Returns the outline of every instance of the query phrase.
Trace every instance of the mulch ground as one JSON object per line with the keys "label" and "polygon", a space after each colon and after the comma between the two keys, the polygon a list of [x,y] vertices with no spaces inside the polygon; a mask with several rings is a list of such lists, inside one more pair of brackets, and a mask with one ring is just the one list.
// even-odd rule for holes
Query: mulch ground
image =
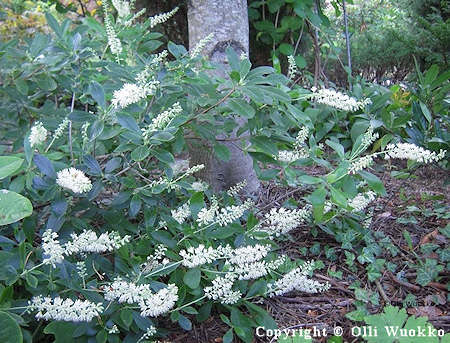
{"label": "mulch ground", "polygon": [[[391,304],[402,308],[405,297],[409,294],[416,296],[416,303],[408,305],[407,312],[411,315],[427,316],[435,328],[450,332],[450,314],[447,302],[447,284],[450,280],[450,272],[445,269],[439,274],[440,279],[423,287],[415,283],[416,269],[410,267],[413,263],[417,264],[416,254],[422,258],[438,258],[432,255],[423,256],[420,251],[420,245],[426,243],[438,244],[442,248],[447,247],[447,239],[437,229],[445,226],[449,221],[438,216],[428,216],[415,213],[415,221],[403,223],[397,219],[408,217],[408,206],[432,210],[437,197],[440,203],[445,205],[450,213],[450,173],[436,166],[426,165],[409,172],[411,176],[403,179],[393,177],[390,171],[403,169],[407,165],[401,162],[394,165],[384,165],[374,172],[383,180],[388,196],[378,198],[375,204],[371,230],[383,232],[401,252],[394,258],[386,254],[386,260],[397,264],[402,272],[401,280],[386,270],[377,282],[368,281],[366,268],[355,260],[356,270],[346,268],[344,252],[333,237],[319,230],[317,236],[312,235],[309,227],[299,227],[292,235],[293,239],[282,243],[282,252],[293,258],[311,259],[323,261],[326,267],[314,274],[318,281],[328,281],[332,287],[324,294],[309,294],[294,292],[278,297],[265,300],[262,305],[275,319],[279,328],[325,328],[331,337],[335,326],[344,327],[344,342],[360,342],[358,338],[352,337],[349,329],[353,326],[363,326],[346,318],[344,314],[356,310],[353,304],[356,300],[353,290],[348,287],[356,281],[360,281],[360,287],[379,294],[379,305],[367,304],[368,311],[373,314],[382,312],[384,306]],[[229,328],[217,315],[213,315],[208,320],[200,324],[194,324],[192,331],[186,333],[172,327],[175,332],[170,338],[171,342],[222,343],[222,337]],[[282,205],[288,198],[301,199],[303,195],[301,191],[280,187],[270,183],[265,183],[261,192],[257,207],[263,211]],[[321,247],[328,246],[336,247],[337,260],[333,261],[327,259],[322,248],[320,255],[310,256],[301,254],[299,249],[312,247],[315,242],[320,242]],[[411,252],[403,235],[404,230],[409,232],[414,248]],[[342,279],[333,278],[327,275],[327,270],[343,272]],[[255,342],[271,342],[270,338],[257,338]],[[318,342],[326,342],[326,338],[314,340]],[[309,170],[310,174],[314,174],[314,170]],[[319,169],[316,174],[322,174]]]}

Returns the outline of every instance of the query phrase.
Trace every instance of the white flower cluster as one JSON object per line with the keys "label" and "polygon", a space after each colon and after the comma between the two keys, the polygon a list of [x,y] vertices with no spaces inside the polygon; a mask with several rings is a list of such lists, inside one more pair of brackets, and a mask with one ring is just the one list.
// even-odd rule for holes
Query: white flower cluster
{"label": "white flower cluster", "polygon": [[359,171],[369,167],[373,162],[373,156],[369,155],[367,155],[362,157],[361,157],[356,160],[353,162],[352,162],[348,172],[350,174],[354,174]]}
{"label": "white flower cluster", "polygon": [[294,56],[290,55],[287,58],[289,67],[288,68],[288,78],[292,80],[295,78],[295,77],[299,72]]}
{"label": "white flower cluster", "polygon": [[184,204],[176,209],[177,210],[171,210],[172,217],[180,224],[183,224],[184,222],[191,214],[189,203],[186,203]]}
{"label": "white flower cluster", "polygon": [[262,277],[266,275],[271,271],[275,270],[281,266],[285,262],[286,258],[285,256],[281,256],[276,259],[272,261],[266,262],[268,261],[257,261],[249,263],[245,263],[236,265],[229,266],[230,271],[237,274],[239,280],[247,280],[256,279]]}
{"label": "white flower cluster", "polygon": [[150,22],[150,28],[152,28],[159,24],[163,23],[170,19],[178,10],[179,8],[177,7],[172,10],[172,11],[165,13],[160,14],[149,18]]}
{"label": "white flower cluster", "polygon": [[200,210],[197,216],[197,223],[200,225],[207,225],[213,222],[217,212],[219,208],[218,202],[216,197],[213,195],[211,199],[211,205],[209,209],[205,207]]}
{"label": "white flower cluster", "polygon": [[142,128],[142,132],[144,140],[144,142],[148,142],[150,138],[153,131],[160,130],[164,129],[175,117],[182,113],[183,109],[177,101],[172,107],[156,116],[152,121],[146,128]]}
{"label": "white flower cluster", "polygon": [[197,192],[203,192],[207,190],[209,185],[204,182],[200,181],[196,181],[191,184],[192,191],[193,190]]}
{"label": "white flower cluster", "polygon": [[46,140],[48,133],[48,132],[44,127],[42,123],[43,122],[37,122],[31,129],[31,131],[29,137],[30,146],[33,147],[38,145],[42,143]]}
{"label": "white flower cluster", "polygon": [[108,13],[109,9],[108,2],[104,1],[102,2],[105,15],[104,19],[106,32],[107,33],[108,43],[113,54],[117,55],[121,54],[122,50],[122,45],[120,40],[117,36],[112,23],[111,18],[110,18]]}
{"label": "white flower cluster", "polygon": [[247,199],[243,204],[239,205],[234,205],[219,209],[218,203],[216,198],[212,196],[210,208],[202,208],[199,212],[197,218],[197,223],[200,225],[207,225],[216,222],[221,226],[225,226],[231,223],[242,216],[244,213],[254,205],[254,203],[251,199]]}
{"label": "white flower cluster", "polygon": [[279,151],[278,155],[273,157],[281,162],[292,163],[300,159],[309,158],[309,152],[304,146],[306,141],[309,136],[309,131],[308,127],[303,126],[301,130],[298,133],[296,139],[294,143],[294,151],[287,150],[283,150]]}
{"label": "white flower cluster", "polygon": [[190,53],[190,57],[193,58],[195,58],[200,55],[203,50],[209,42],[213,39],[214,35],[215,34],[211,33],[199,41],[194,48]]}
{"label": "white flower cluster", "polygon": [[131,282],[124,281],[119,278],[105,288],[105,300],[112,301],[116,300],[120,303],[135,303],[139,304],[142,316],[147,316],[156,317],[170,310],[175,304],[178,299],[178,289],[176,285],[171,284],[155,293],[152,292],[148,284],[138,285]]}
{"label": "white flower cluster", "polygon": [[242,190],[243,189],[247,186],[247,180],[244,179],[244,180],[231,187],[230,188],[227,192],[228,195],[232,197],[237,197]]}
{"label": "white flower cluster", "polygon": [[233,249],[228,245],[215,248],[211,247],[206,248],[202,243],[197,247],[190,247],[186,250],[181,250],[179,254],[183,259],[182,264],[189,268],[194,268],[206,264],[211,263],[219,259],[226,259],[228,264],[232,269],[236,266],[250,265],[251,264],[261,260],[266,257],[271,248],[270,245],[263,245],[257,244],[253,246],[246,246]]}
{"label": "white flower cluster", "polygon": [[42,247],[44,256],[43,263],[46,264],[51,264],[54,268],[56,264],[61,263],[64,259],[64,248],[59,244],[61,243],[57,240],[58,234],[49,229],[43,233],[42,240]]}
{"label": "white flower cluster", "polygon": [[72,192],[77,193],[89,192],[92,188],[92,184],[90,180],[82,171],[72,167],[70,168],[64,169],[58,172],[56,182],[59,185],[64,188],[70,189]]}
{"label": "white flower cluster", "polygon": [[[151,83],[156,84],[157,80],[154,80],[154,77],[158,68],[162,62],[165,62],[168,55],[168,51],[167,50],[163,50],[162,52],[153,55],[151,60],[149,64],[144,68],[144,70],[138,73],[135,79],[137,81],[138,85],[151,85]],[[151,81],[148,80],[150,79]]]}
{"label": "white flower cluster", "polygon": [[263,231],[268,233],[270,235],[280,236],[281,234],[285,234],[289,232],[297,227],[303,223],[310,217],[310,209],[306,207],[302,209],[293,209],[291,210],[283,207],[278,209],[273,207],[269,212],[265,214],[264,223],[259,229],[259,231]]}
{"label": "white flower cluster", "polygon": [[372,103],[370,99],[368,98],[361,101],[358,101],[354,98],[342,93],[336,91],[332,89],[326,89],[324,88],[312,93],[311,96],[316,102],[327,105],[334,108],[345,111],[353,112],[363,108],[367,105]]}
{"label": "white flower cluster", "polygon": [[157,180],[153,180],[148,186],[152,188],[154,187],[161,186],[166,187],[171,190],[176,190],[180,187],[176,182],[199,171],[204,168],[204,164],[199,164],[201,165],[196,165],[188,169],[180,176],[178,178],[174,180],[170,180],[166,177],[161,177]]}
{"label": "white flower cluster", "polygon": [[162,267],[166,265],[170,262],[169,258],[165,257],[167,249],[168,248],[161,244],[155,248],[155,251],[153,255],[149,255],[146,262],[141,265],[144,274],[151,271]]}
{"label": "white flower cluster", "polygon": [[53,140],[55,140],[61,137],[63,134],[65,130],[68,126],[70,121],[68,118],[64,118],[64,120],[60,123],[53,136]]}
{"label": "white flower cluster", "polygon": [[[142,341],[147,340],[151,337],[155,335],[157,331],[156,329],[152,324],[151,326],[147,328],[146,332],[140,337],[136,343],[140,343]],[[156,341],[155,343],[157,343]]]}
{"label": "white flower cluster", "polygon": [[308,138],[309,136],[309,128],[305,126],[303,126],[299,131],[297,135],[296,140],[294,144],[297,150],[298,149],[302,148],[302,146]]}
{"label": "white flower cluster", "polygon": [[277,161],[287,163],[292,163],[300,159],[309,157],[309,153],[302,151],[292,150],[294,151],[286,150],[280,150],[277,156],[273,156],[275,157]]}
{"label": "white flower cluster", "polygon": [[212,286],[204,287],[204,292],[208,299],[217,300],[224,304],[233,304],[237,302],[241,299],[242,295],[239,290],[235,291],[232,290],[233,284],[237,277],[236,274],[228,273],[224,276],[215,278],[212,282]]}
{"label": "white flower cluster", "polygon": [[243,204],[239,205],[234,205],[219,209],[221,211],[216,213],[216,220],[220,226],[225,226],[231,223],[239,218],[248,210],[253,207],[254,203],[251,199],[247,199]]}
{"label": "white flower cluster", "polygon": [[359,194],[349,201],[348,204],[353,209],[352,212],[358,212],[364,210],[376,197],[376,193],[372,191],[368,191],[368,192],[361,194]]}
{"label": "white flower cluster", "polygon": [[86,265],[85,261],[80,261],[76,263],[77,274],[81,277],[80,278],[84,279],[88,276],[87,272]]}
{"label": "white flower cluster", "polygon": [[111,0],[112,3],[117,12],[119,19],[122,20],[131,15],[131,3],[127,0]]}
{"label": "white flower cluster", "polygon": [[446,151],[441,149],[437,155],[436,153],[410,143],[398,143],[396,144],[391,144],[387,145],[385,152],[385,159],[395,158],[402,159],[407,159],[419,162],[426,163],[431,163],[439,160],[445,157]]}
{"label": "white flower cluster", "polygon": [[379,134],[378,133],[374,133],[374,130],[371,124],[365,133],[364,136],[362,140],[361,147],[361,151],[365,151],[375,140],[379,138]]}
{"label": "white flower cluster", "polygon": [[300,267],[292,270],[286,274],[280,279],[273,283],[268,283],[268,293],[269,297],[277,296],[282,295],[289,292],[294,290],[309,293],[314,293],[323,292],[329,289],[330,285],[327,283],[320,283],[317,281],[308,278],[308,274],[313,270],[313,262],[307,262]]}
{"label": "white flower cluster", "polygon": [[237,265],[241,265],[258,261],[264,258],[268,253],[271,249],[271,245],[263,245],[257,244],[253,246],[246,246],[237,248],[231,251],[231,255],[229,258],[229,262]]}
{"label": "white flower cluster", "polygon": [[213,262],[218,259],[231,254],[232,248],[228,245],[224,247],[220,246],[215,249],[211,247],[206,248],[202,243],[197,247],[190,247],[186,250],[180,250],[179,254],[183,259],[182,264],[189,268],[194,268],[198,266]]}
{"label": "white flower cluster", "polygon": [[178,287],[174,284],[169,284],[167,287],[160,290],[156,293],[149,297],[143,299],[139,304],[141,311],[141,315],[145,317],[146,316],[156,317],[160,315],[169,311],[175,304],[178,299]]}
{"label": "white flower cluster", "polygon": [[46,264],[51,264],[54,268],[56,263],[61,263],[64,259],[64,255],[68,256],[72,254],[81,253],[94,252],[99,253],[113,250],[119,248],[130,241],[130,237],[125,235],[122,239],[117,232],[108,232],[101,234],[98,238],[94,231],[90,230],[85,230],[79,235],[74,233],[71,235],[72,241],[69,241],[63,245],[57,240],[58,234],[50,229],[48,229],[43,233],[42,240],[42,247],[44,256],[43,263]]}
{"label": "white flower cluster", "polygon": [[146,10],[145,8],[144,8],[140,10],[140,11],[133,15],[133,17],[126,21],[124,25],[127,27],[130,27],[135,20],[140,17],[144,14],[145,14]]}
{"label": "white flower cluster", "polygon": [[122,238],[120,236],[117,232],[107,232],[103,233],[98,236],[94,231],[90,230],[85,230],[80,234],[72,233],[71,236],[72,240],[67,242],[64,247],[66,255],[81,253],[101,253],[118,249],[130,241],[130,236],[127,235]]}
{"label": "white flower cluster", "polygon": [[116,324],[114,324],[111,328],[107,329],[108,334],[119,334],[120,332]]}
{"label": "white flower cluster", "polygon": [[170,163],[169,165],[172,170],[174,176],[176,176],[181,173],[184,172],[189,169],[189,163],[190,163],[189,159],[175,159],[174,162]]}
{"label": "white flower cluster", "polygon": [[137,84],[125,83],[122,88],[113,92],[113,96],[112,103],[114,107],[119,108],[117,107],[124,108],[145,98],[149,94],[145,88]]}
{"label": "white flower cluster", "polygon": [[83,147],[87,145],[89,141],[88,133],[88,129],[90,125],[91,124],[87,121],[82,125],[81,130],[82,141]]}
{"label": "white flower cluster", "polygon": [[137,285],[131,282],[124,281],[120,278],[116,278],[112,283],[104,287],[105,291],[104,298],[108,301],[116,301],[119,303],[129,303],[127,304],[139,303],[143,297],[153,294],[148,284]]}
{"label": "white flower cluster", "polygon": [[333,203],[331,201],[327,200],[326,200],[324,204],[323,214],[324,212],[324,214],[330,211],[333,207]]}
{"label": "white flower cluster", "polygon": [[87,300],[82,301],[78,299],[74,301],[71,299],[63,299],[59,297],[52,299],[49,297],[36,296],[38,297],[33,297],[29,304],[29,309],[33,311],[37,310],[36,318],[46,320],[68,321],[75,322],[90,322],[93,318],[98,316],[102,313],[103,309],[102,303],[98,303],[96,304]]}

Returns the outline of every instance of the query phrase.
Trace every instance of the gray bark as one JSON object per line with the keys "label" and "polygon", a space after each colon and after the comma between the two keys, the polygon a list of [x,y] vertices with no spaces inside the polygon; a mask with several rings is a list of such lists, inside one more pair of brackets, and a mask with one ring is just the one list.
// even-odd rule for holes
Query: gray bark
{"label": "gray bark", "polygon": [[[222,67],[214,71],[219,77],[225,77],[229,69],[226,62],[227,60],[225,51],[228,47],[232,47],[238,55],[245,53],[248,57],[249,49],[249,32],[247,6],[247,0],[189,0],[188,6],[189,48],[193,49],[200,40],[213,33],[214,37],[203,50],[203,54],[209,58],[211,62],[218,64]],[[253,161],[251,157],[242,151],[240,140],[221,141],[220,143],[226,145],[231,153],[231,159],[227,162],[216,159],[211,146],[197,140],[187,141],[190,149],[191,164],[203,163],[206,167],[200,176],[211,185],[214,191],[224,190],[243,180],[247,180],[247,186],[243,193],[248,196],[257,196],[260,184],[253,168]],[[236,121],[239,126],[245,125],[245,119],[237,117]],[[236,129],[231,136],[231,139],[236,138]],[[226,138],[221,134],[220,139]]]}

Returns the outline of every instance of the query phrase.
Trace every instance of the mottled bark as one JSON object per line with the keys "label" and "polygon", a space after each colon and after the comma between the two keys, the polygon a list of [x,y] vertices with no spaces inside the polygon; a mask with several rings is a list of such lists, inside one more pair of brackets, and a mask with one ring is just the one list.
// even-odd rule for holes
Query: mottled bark
{"label": "mottled bark", "polygon": [[[249,53],[249,32],[247,6],[247,0],[189,0],[188,6],[189,48],[193,49],[200,40],[213,33],[214,37],[202,52],[213,62],[222,65],[214,72],[219,76],[226,77],[228,68],[226,61],[227,60],[225,51],[228,47],[232,47],[238,55]],[[191,159],[192,164],[204,163],[206,167],[201,176],[210,184],[215,191],[220,191],[228,188],[245,179],[247,180],[247,186],[244,191],[248,196],[257,195],[260,185],[253,168],[253,161],[251,157],[242,151],[242,141],[238,140],[221,141],[220,143],[226,145],[231,153],[231,159],[227,162],[216,159],[209,144],[193,140],[189,142]],[[236,121],[240,127],[245,124],[245,118],[237,118]],[[229,138],[236,139],[236,129]],[[218,139],[226,139],[222,134]]]}

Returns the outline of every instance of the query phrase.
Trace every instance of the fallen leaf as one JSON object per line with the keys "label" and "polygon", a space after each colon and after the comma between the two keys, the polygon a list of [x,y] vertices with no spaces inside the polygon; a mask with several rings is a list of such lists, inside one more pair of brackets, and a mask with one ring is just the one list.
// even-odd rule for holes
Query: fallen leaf
{"label": "fallen leaf", "polygon": [[408,308],[407,311],[409,314],[414,315],[421,317],[427,316],[430,319],[438,317],[442,315],[444,313],[440,309],[434,306],[418,306],[420,307],[416,307]]}
{"label": "fallen leaf", "polygon": [[436,228],[435,230],[427,234],[423,237],[422,238],[419,243],[421,245],[428,243],[435,238],[438,234],[438,230]]}

